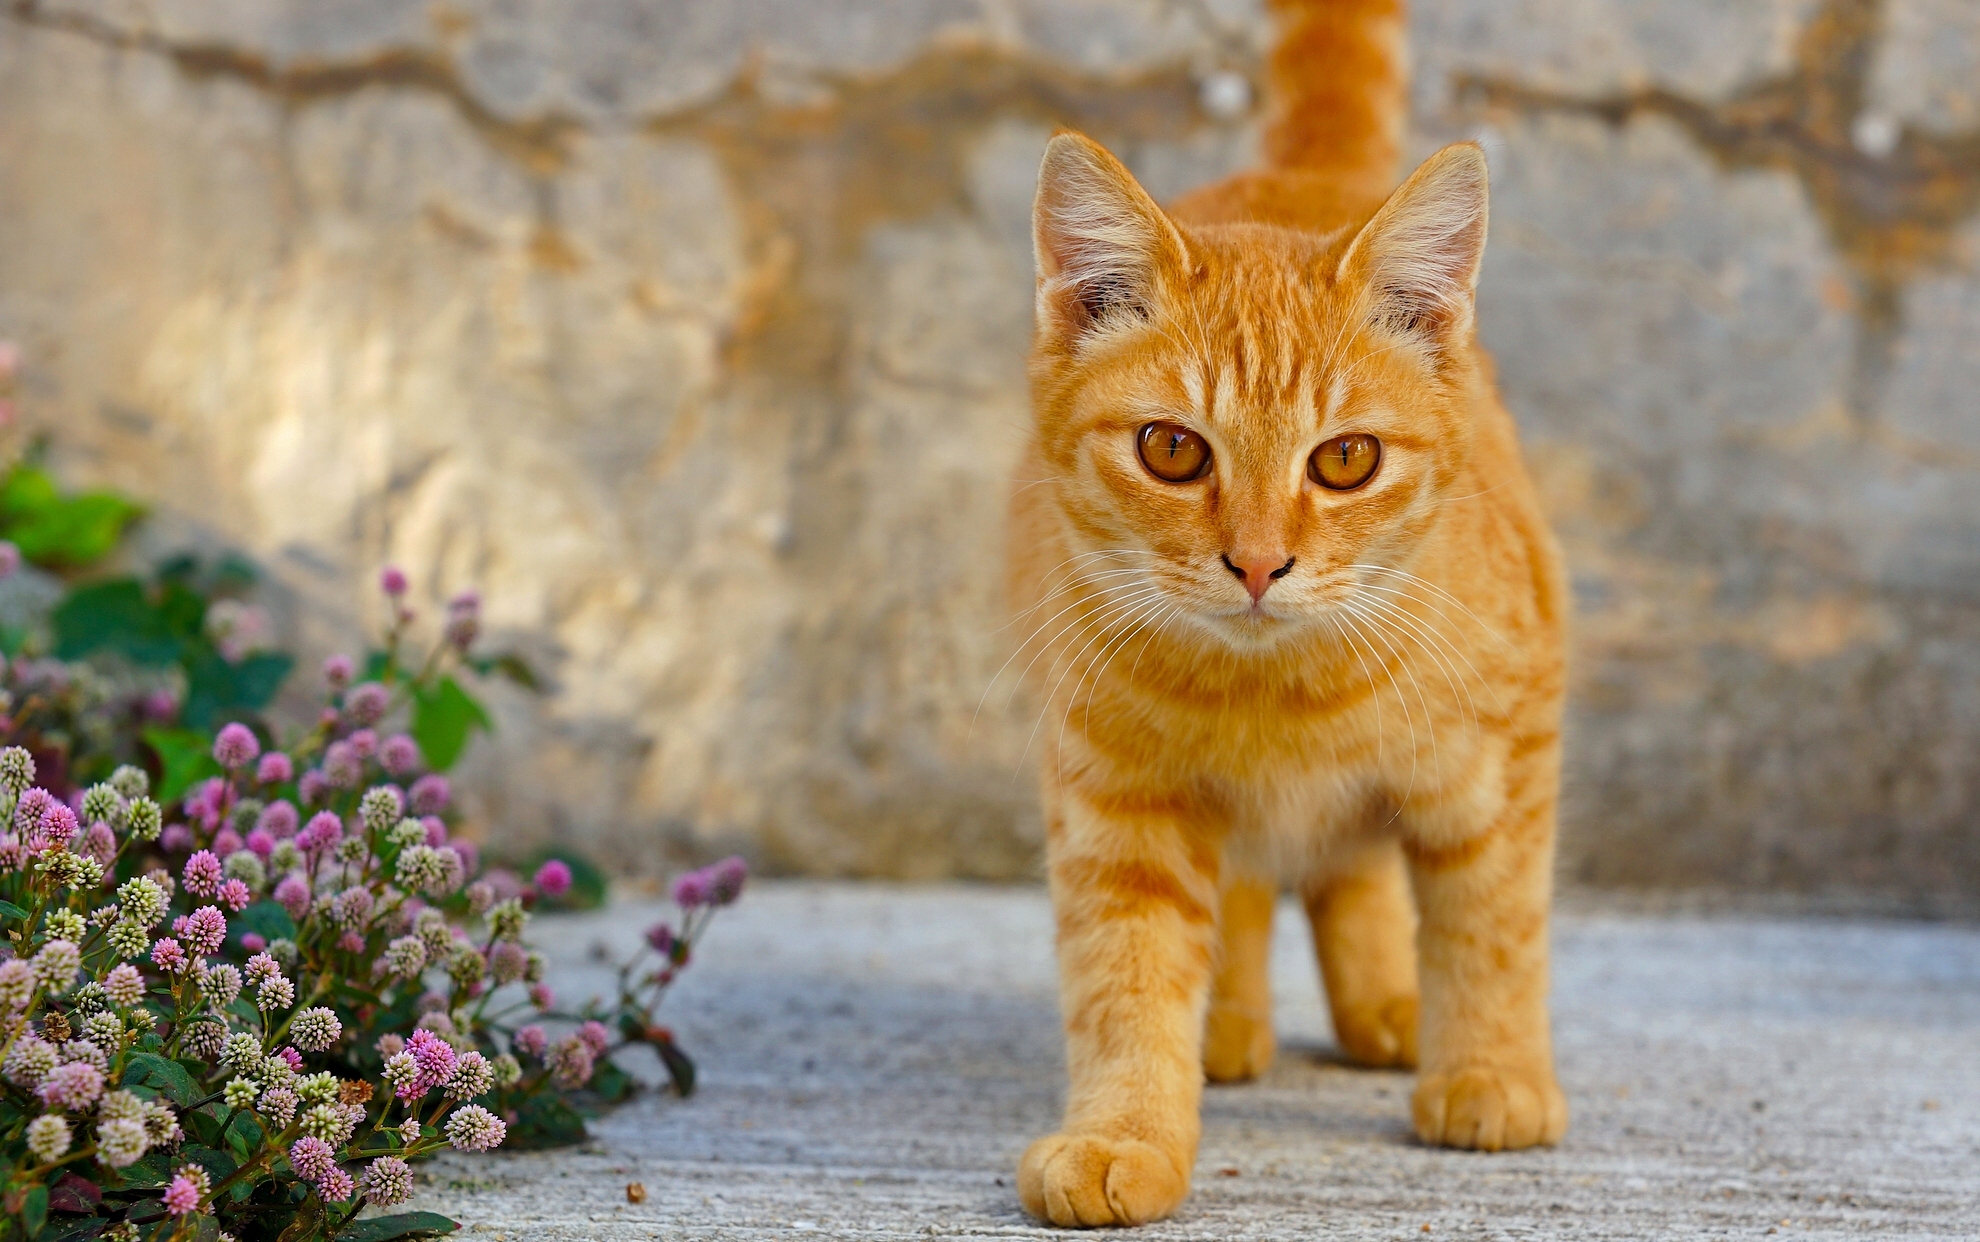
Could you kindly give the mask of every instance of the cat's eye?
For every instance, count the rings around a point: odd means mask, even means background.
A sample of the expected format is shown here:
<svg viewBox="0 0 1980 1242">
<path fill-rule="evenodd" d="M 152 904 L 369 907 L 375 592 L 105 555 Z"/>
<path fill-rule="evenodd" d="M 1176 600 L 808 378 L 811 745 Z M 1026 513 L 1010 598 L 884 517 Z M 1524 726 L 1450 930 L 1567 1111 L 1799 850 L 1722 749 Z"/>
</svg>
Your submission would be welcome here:
<svg viewBox="0 0 1980 1242">
<path fill-rule="evenodd" d="M 1179 424 L 1168 422 L 1155 422 L 1143 426 L 1138 437 L 1138 452 L 1143 465 L 1159 479 L 1174 483 L 1190 482 L 1203 476 L 1210 464 L 1211 452 L 1208 443 L 1197 433 Z"/>
<path fill-rule="evenodd" d="M 1309 458 L 1308 473 L 1313 481 L 1331 490 L 1344 491 L 1360 487 L 1373 476 L 1380 462 L 1381 442 L 1374 436 L 1357 433 L 1334 437 L 1317 448 Z"/>
</svg>

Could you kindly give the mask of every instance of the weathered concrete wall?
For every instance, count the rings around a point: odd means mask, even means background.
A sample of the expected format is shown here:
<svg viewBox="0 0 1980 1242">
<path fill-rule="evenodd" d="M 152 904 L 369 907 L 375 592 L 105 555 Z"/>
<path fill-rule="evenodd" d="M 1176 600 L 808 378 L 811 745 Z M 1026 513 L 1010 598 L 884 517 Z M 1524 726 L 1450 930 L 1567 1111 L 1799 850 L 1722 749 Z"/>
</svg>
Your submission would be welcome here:
<svg viewBox="0 0 1980 1242">
<path fill-rule="evenodd" d="M 829 872 L 1010 876 L 1030 870 L 1037 832 L 1021 758 L 1034 717 L 993 678 L 1011 645 L 998 608 L 999 512 L 1021 425 L 1029 291 L 1026 215 L 1038 149 L 1055 124 L 1077 125 L 1115 146 L 1158 192 L 1173 193 L 1248 161 L 1254 118 L 1207 82 L 1252 73 L 1270 32 L 1258 0 L 363 0 L 16 0 L 0 19 L 0 333 L 25 345 L 28 416 L 52 430 L 63 470 L 155 500 L 164 541 L 190 533 L 247 547 L 272 568 L 292 633 L 312 652 L 352 641 L 354 588 L 388 557 L 441 589 L 482 584 L 495 628 L 550 666 L 559 689 L 545 702 L 502 696 L 503 733 L 473 759 L 492 831 L 516 841 L 558 832 L 646 872 L 664 853 L 739 842 L 771 865 Z M 1980 898 L 1980 304 L 1980 10 L 1958 0 L 1418 0 L 1419 145 L 1483 132 L 1497 177 L 1483 321 L 1571 556 L 1581 608 L 1564 871 L 1590 882 L 1843 891 L 1944 908 Z"/>
</svg>

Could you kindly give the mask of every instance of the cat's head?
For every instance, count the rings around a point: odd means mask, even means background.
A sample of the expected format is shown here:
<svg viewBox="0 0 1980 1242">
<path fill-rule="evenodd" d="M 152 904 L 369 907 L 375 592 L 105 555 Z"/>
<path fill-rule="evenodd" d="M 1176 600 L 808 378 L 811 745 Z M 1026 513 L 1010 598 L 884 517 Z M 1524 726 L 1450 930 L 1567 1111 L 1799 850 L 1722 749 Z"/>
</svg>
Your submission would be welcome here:
<svg viewBox="0 0 1980 1242">
<path fill-rule="evenodd" d="M 1185 227 L 1166 215 L 1117 160 L 1091 141 L 1068 132 L 1051 140 L 1033 214 L 1038 270 L 1034 386 L 1041 473 L 1053 478 L 1073 548 L 1065 573 L 1087 575 L 1113 597 L 1170 608 L 1170 614 L 1239 647 L 1276 643 L 1340 608 L 1366 565 L 1401 566 L 1435 521 L 1470 451 L 1467 411 L 1477 371 L 1471 348 L 1474 290 L 1486 229 L 1486 165 L 1476 144 L 1453 144 L 1426 162 L 1366 223 L 1326 237 L 1263 225 Z"/>
</svg>

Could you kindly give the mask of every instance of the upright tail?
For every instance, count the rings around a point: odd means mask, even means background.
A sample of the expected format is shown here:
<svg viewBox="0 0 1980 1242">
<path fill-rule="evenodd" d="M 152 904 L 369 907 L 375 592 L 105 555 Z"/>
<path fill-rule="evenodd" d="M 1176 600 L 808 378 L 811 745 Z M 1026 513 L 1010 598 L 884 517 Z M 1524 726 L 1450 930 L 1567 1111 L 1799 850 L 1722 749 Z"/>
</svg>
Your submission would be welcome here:
<svg viewBox="0 0 1980 1242">
<path fill-rule="evenodd" d="M 1321 174 L 1345 191 L 1380 198 L 1395 187 L 1409 102 L 1405 0 L 1270 0 L 1280 23 L 1280 36 L 1268 62 L 1268 116 L 1263 139 L 1267 167 Z"/>
</svg>

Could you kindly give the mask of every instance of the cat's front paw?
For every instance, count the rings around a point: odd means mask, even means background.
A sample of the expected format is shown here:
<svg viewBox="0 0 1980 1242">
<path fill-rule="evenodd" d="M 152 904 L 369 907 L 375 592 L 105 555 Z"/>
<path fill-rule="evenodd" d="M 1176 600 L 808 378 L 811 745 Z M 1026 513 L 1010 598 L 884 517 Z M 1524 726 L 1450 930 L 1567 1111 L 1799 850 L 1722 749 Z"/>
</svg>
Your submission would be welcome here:
<svg viewBox="0 0 1980 1242">
<path fill-rule="evenodd" d="M 1204 1075 L 1212 1082 L 1223 1083 L 1242 1082 L 1258 1077 L 1271 1065 L 1277 1047 L 1270 1017 L 1260 1018 L 1232 1006 L 1221 1006 L 1213 1003 L 1206 1018 L 1203 1054 Z"/>
<path fill-rule="evenodd" d="M 1018 1190 L 1023 1207 L 1036 1218 L 1062 1228 L 1141 1224 L 1168 1215 L 1188 1193 L 1188 1174 L 1157 1147 L 1141 1141 L 1061 1134 L 1038 1140 L 1024 1154 L 1018 1170 Z"/>
<path fill-rule="evenodd" d="M 1487 1151 L 1511 1150 L 1558 1142 L 1567 1127 L 1566 1101 L 1551 1071 L 1517 1070 L 1493 1066 L 1476 1066 L 1422 1076 L 1412 1099 L 1413 1128 L 1425 1143 Z"/>
</svg>

